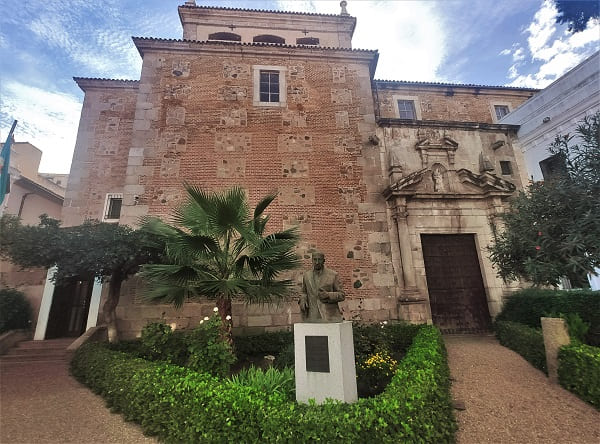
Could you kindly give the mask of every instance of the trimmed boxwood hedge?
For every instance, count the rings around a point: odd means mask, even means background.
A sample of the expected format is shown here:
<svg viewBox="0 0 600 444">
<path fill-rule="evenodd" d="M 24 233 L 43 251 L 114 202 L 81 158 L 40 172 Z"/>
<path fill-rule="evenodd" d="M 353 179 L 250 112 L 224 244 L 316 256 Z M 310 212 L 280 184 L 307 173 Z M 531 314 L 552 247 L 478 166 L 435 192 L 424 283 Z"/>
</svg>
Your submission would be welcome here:
<svg viewBox="0 0 600 444">
<path fill-rule="evenodd" d="M 283 396 L 261 392 L 250 387 L 233 387 L 222 380 L 163 362 L 151 362 L 108 349 L 100 344 L 89 344 L 77 351 L 72 360 L 71 369 L 76 378 L 104 397 L 111 408 L 124 414 L 125 418 L 140 423 L 145 433 L 154 434 L 166 442 L 261 442 L 358 442 L 425 442 L 438 443 L 453 442 L 456 426 L 451 405 L 449 374 L 444 345 L 439 331 L 432 326 L 423 326 L 419 330 L 391 382 L 382 394 L 372 398 L 361 399 L 352 404 L 329 401 L 321 405 L 309 405 L 286 401 Z"/>
<path fill-rule="evenodd" d="M 600 410 L 600 348 L 586 345 L 578 345 L 573 344 L 563 347 L 559 350 L 558 359 L 559 361 L 558 374 L 560 384 L 568 390 L 576 394 Z"/>
<path fill-rule="evenodd" d="M 495 324 L 496 335 L 501 345 L 505 346 L 518 353 L 522 356 L 535 367 L 543 372 L 547 373 L 547 367 L 543 337 L 541 330 L 524 325 L 519 323 L 506 321 L 497 321 Z"/>
<path fill-rule="evenodd" d="M 567 291 L 555 290 L 546 290 L 532 288 L 513 293 L 504 303 L 502 310 L 495 319 L 499 321 L 506 321 L 517 322 L 535 328 L 541 327 L 541 316 L 575 313 L 579 315 L 582 320 L 590 324 L 590 328 L 586 336 L 586 342 L 591 345 L 600 346 L 600 292 L 588 290 Z"/>
</svg>

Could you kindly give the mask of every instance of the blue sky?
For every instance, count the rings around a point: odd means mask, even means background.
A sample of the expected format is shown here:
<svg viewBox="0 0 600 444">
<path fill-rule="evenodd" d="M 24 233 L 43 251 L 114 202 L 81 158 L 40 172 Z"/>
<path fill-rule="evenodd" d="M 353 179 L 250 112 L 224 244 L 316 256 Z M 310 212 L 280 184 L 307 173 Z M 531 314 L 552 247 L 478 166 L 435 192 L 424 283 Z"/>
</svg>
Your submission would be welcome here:
<svg viewBox="0 0 600 444">
<path fill-rule="evenodd" d="M 131 40 L 131 36 L 181 38 L 182 32 L 176 8 L 186 0 L 70 0 L 54 1 L 32 0 L 3 0 L 4 7 L 0 23 L 0 137 L 3 142 L 13 118 L 20 121 L 15 134 L 17 141 L 29 141 L 43 151 L 41 172 L 69 172 L 84 93 L 72 81 L 72 76 L 139 79 L 141 60 Z M 556 11 L 551 0 L 457 0 L 383 1 L 349 0 L 347 10 L 358 19 L 353 44 L 354 48 L 377 49 L 380 55 L 376 79 L 433 81 L 520 86 L 543 88 L 597 50 L 600 37 L 600 23 L 591 19 L 586 30 L 576 34 L 567 33 L 565 25 L 555 24 Z M 326 1 L 295 0 L 279 1 L 246 0 L 242 1 L 197 0 L 198 5 L 318 12 L 338 14 L 340 9 L 338 0 Z"/>
</svg>

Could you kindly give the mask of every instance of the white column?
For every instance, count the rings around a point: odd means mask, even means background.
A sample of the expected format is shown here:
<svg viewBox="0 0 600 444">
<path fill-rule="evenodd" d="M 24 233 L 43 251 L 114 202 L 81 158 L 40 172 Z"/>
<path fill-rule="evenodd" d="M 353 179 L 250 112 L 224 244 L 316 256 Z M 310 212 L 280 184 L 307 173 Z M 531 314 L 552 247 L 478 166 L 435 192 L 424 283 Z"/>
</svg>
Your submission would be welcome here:
<svg viewBox="0 0 600 444">
<path fill-rule="evenodd" d="M 53 296 L 55 288 L 55 283 L 50 279 L 56 271 L 56 267 L 50 267 L 48 270 L 40 307 L 34 335 L 34 340 L 43 340 L 45 337 Z"/>
<path fill-rule="evenodd" d="M 97 323 L 100 303 L 102 288 L 102 284 L 101 279 L 97 278 L 94 280 L 88 315 L 86 328 L 86 332 L 89 328 L 97 326 Z"/>
</svg>

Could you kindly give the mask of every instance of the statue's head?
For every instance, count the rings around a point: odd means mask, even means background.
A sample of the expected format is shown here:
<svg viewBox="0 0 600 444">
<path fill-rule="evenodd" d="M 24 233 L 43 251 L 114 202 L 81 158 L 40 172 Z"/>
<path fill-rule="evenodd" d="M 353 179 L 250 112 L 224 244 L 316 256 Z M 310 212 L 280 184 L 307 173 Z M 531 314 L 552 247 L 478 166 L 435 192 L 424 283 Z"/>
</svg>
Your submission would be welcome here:
<svg viewBox="0 0 600 444">
<path fill-rule="evenodd" d="M 319 251 L 315 251 L 314 253 L 313 251 L 312 258 L 313 268 L 315 271 L 319 271 L 323 269 L 324 267 L 325 257 L 323 253 Z"/>
</svg>

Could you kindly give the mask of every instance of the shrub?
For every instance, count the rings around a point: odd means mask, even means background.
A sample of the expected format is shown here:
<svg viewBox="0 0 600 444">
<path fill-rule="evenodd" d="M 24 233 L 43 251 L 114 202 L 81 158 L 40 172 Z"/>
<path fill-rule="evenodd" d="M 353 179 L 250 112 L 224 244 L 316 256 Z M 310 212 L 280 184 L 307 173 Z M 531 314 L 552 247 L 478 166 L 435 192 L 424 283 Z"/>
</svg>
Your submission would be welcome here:
<svg viewBox="0 0 600 444">
<path fill-rule="evenodd" d="M 185 336 L 185 341 L 187 345 L 188 355 L 186 366 L 199 372 L 206 372 L 216 376 L 226 377 L 229 373 L 230 367 L 235 361 L 235 357 L 231 346 L 228 341 L 227 333 L 222 323 L 220 316 L 214 314 L 213 316 L 200 322 L 200 325 Z"/>
<path fill-rule="evenodd" d="M 277 356 L 287 347 L 293 343 L 293 332 L 287 331 L 279 331 L 264 333 L 259 335 L 241 336 L 234 337 L 234 347 L 237 358 L 242 361 L 250 357 L 258 355 L 270 355 Z"/>
<path fill-rule="evenodd" d="M 294 370 L 290 368 L 279 370 L 271 367 L 265 370 L 252 366 L 247 369 L 242 370 L 238 374 L 231 377 L 230 383 L 237 386 L 250 386 L 260 391 L 271 393 L 276 393 L 281 395 L 290 401 L 295 400 L 295 377 Z"/>
<path fill-rule="evenodd" d="M 149 362 L 107 349 L 97 344 L 88 344 L 75 353 L 72 363 L 72 373 L 81 381 L 103 396 L 114 410 L 123 412 L 126 418 L 140 423 L 145 433 L 158 435 L 161 440 L 168 442 L 202 442 L 211 443 L 234 442 L 256 443 L 281 442 L 394 442 L 454 442 L 455 423 L 450 400 L 449 384 L 449 370 L 446 362 L 444 345 L 439 331 L 432 326 L 422 326 L 418 331 L 411 346 L 385 391 L 380 395 L 351 404 L 329 401 L 321 405 L 299 404 L 287 401 L 281 394 L 265 392 L 251 386 L 239 385 L 187 369 L 160 362 Z"/>
<path fill-rule="evenodd" d="M 501 345 L 505 346 L 518 353 L 535 367 L 543 372 L 547 373 L 547 369 L 544 343 L 542 333 L 540 329 L 536 329 L 519 323 L 506 321 L 496 321 L 495 326 L 496 335 Z"/>
<path fill-rule="evenodd" d="M 568 331 L 571 341 L 580 344 L 584 342 L 586 335 L 589 330 L 590 325 L 582 320 L 580 316 L 576 313 L 568 313 L 568 314 L 560 316 L 564 318 L 567 325 Z"/>
<path fill-rule="evenodd" d="M 591 324 L 585 339 L 589 345 L 600 345 L 600 292 L 588 290 L 576 291 L 545 290 L 534 288 L 530 288 L 515 293 L 506 300 L 501 311 L 497 317 L 496 321 L 506 321 L 517 322 L 535 328 L 541 327 L 540 318 L 549 313 L 560 313 L 564 314 L 577 313 L 585 323 Z"/>
<path fill-rule="evenodd" d="M 412 342 L 415 336 L 421 327 L 415 324 L 392 323 L 383 322 L 379 324 L 360 324 L 354 327 L 354 347 L 356 362 L 362 362 L 369 358 L 376 350 L 385 349 L 389 351 L 396 360 L 400 360 Z"/>
<path fill-rule="evenodd" d="M 274 366 L 279 369 L 290 368 L 294 368 L 295 364 L 295 350 L 294 343 L 292 342 L 282 349 L 279 354 L 275 356 Z"/>
<path fill-rule="evenodd" d="M 26 329 L 30 327 L 31 319 L 31 307 L 29 302 L 23 293 L 14 289 L 9 288 L 0 289 L 0 334 L 13 329 Z"/>
<path fill-rule="evenodd" d="M 367 397 L 382 393 L 394 375 L 398 365 L 397 361 L 391 357 L 387 349 L 380 349 L 363 361 L 358 362 L 356 366 L 358 392 L 360 397 Z"/>
<path fill-rule="evenodd" d="M 583 344 L 572 344 L 563 347 L 559 350 L 558 359 L 559 363 L 558 370 L 559 383 L 568 390 L 576 394 L 600 410 L 600 348 L 590 346 Z"/>
<path fill-rule="evenodd" d="M 190 331 L 173 332 L 170 326 L 160 322 L 150 323 L 143 328 L 140 341 L 137 347 L 130 344 L 123 346 L 110 346 L 112 350 L 130 352 L 135 356 L 157 361 L 162 361 L 223 377 L 229 374 L 230 366 L 235 360 L 226 330 L 223 325 L 220 317 L 216 314 L 211 317 L 207 317 L 194 329 Z"/>
<path fill-rule="evenodd" d="M 141 334 L 141 343 L 147 354 L 148 358 L 153 359 L 157 359 L 162 356 L 163 356 L 167 348 L 166 346 L 172 333 L 171 327 L 161 322 L 153 322 L 155 323 L 150 323 L 143 327 Z"/>
</svg>

